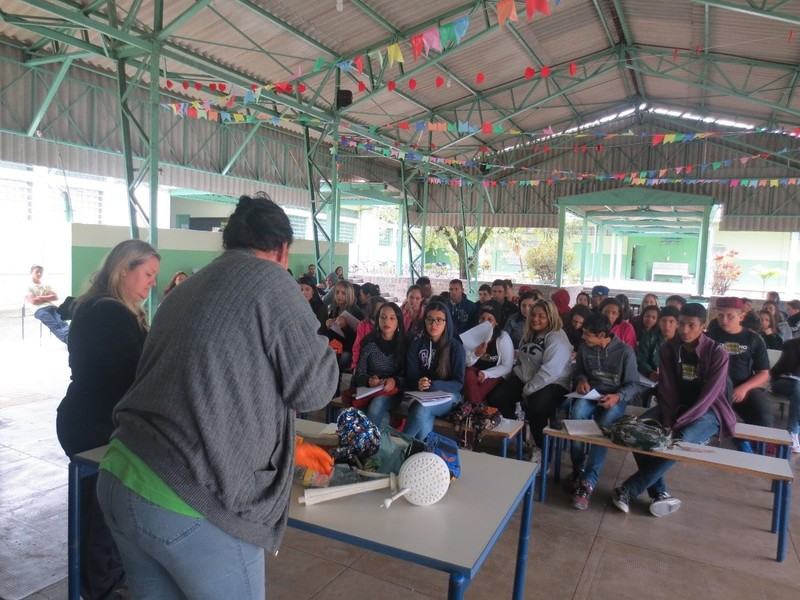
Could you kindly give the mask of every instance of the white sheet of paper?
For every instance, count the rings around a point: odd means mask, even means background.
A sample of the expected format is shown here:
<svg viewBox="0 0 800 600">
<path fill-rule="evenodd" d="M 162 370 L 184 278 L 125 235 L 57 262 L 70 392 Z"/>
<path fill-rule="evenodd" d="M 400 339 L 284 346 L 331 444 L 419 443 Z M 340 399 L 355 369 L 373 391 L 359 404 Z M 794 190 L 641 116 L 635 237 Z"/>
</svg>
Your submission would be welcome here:
<svg viewBox="0 0 800 600">
<path fill-rule="evenodd" d="M 411 403 L 416 401 L 426 406 L 433 406 L 445 403 L 451 400 L 452 397 L 449 393 L 445 392 L 430 391 L 426 392 L 412 391 L 414 392 L 406 392 L 405 399 Z"/>
<path fill-rule="evenodd" d="M 379 385 L 374 387 L 357 387 L 356 392 L 355 398 L 360 399 L 380 391 L 385 387 L 383 385 Z"/>
<path fill-rule="evenodd" d="M 466 353 L 472 352 L 478 346 L 491 340 L 493 328 L 489 322 L 483 322 L 459 335 Z"/>
<path fill-rule="evenodd" d="M 601 436 L 603 435 L 601 430 L 597 424 L 593 419 L 589 419 L 585 420 L 563 420 L 562 422 L 564 427 L 570 435 L 593 436 L 591 435 Z"/>
<path fill-rule="evenodd" d="M 329 329 L 334 333 L 337 335 L 341 337 L 345 337 L 345 335 L 342 329 L 334 322 L 335 323 L 332 323 Z"/>
<path fill-rule="evenodd" d="M 640 374 L 640 384 L 646 387 L 651 388 L 655 387 L 656 383 L 651 380 L 643 375 Z"/>
<path fill-rule="evenodd" d="M 344 318 L 347 322 L 349 328 L 350 328 L 354 331 L 356 331 L 361 320 L 358 319 L 348 311 L 343 311 L 340 316 Z"/>
<path fill-rule="evenodd" d="M 566 395 L 567 398 L 578 399 L 595 400 L 599 400 L 604 394 L 599 393 L 597 390 L 593 389 L 586 394 L 581 394 L 577 392 L 574 392 Z"/>
</svg>

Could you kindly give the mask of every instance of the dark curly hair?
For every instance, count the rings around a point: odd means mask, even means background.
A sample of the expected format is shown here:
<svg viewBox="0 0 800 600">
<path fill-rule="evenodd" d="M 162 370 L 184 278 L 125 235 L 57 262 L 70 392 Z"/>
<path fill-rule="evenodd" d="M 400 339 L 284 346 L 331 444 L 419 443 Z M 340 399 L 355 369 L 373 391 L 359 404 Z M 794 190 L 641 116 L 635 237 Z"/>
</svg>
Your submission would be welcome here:
<svg viewBox="0 0 800 600">
<path fill-rule="evenodd" d="M 291 244 L 293 240 L 293 231 L 289 220 L 284 211 L 265 193 L 260 192 L 253 196 L 241 196 L 234 212 L 231 216 L 223 232 L 223 246 L 226 250 L 237 249 L 254 249 L 268 252 L 281 249 L 284 244 Z"/>
</svg>

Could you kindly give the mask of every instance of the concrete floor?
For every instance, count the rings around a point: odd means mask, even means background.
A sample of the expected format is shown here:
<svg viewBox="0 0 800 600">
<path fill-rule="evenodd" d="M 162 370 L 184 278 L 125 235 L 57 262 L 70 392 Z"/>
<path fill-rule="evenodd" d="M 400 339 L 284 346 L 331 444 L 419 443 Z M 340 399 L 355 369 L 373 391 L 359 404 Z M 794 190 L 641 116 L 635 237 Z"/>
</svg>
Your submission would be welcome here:
<svg viewBox="0 0 800 600">
<path fill-rule="evenodd" d="M 766 482 L 684 465 L 676 466 L 667 478 L 673 494 L 685 500 L 681 511 L 659 521 L 649 516 L 643 503 L 636 505 L 626 517 L 613 508 L 609 500 L 613 485 L 634 470 L 630 455 L 611 452 L 590 509 L 581 514 L 568 507 L 566 495 L 554 486 L 545 506 L 536 503 L 526 598 L 667 600 L 702 597 L 706 600 L 794 600 L 800 596 L 800 493 L 794 491 L 789 549 L 785 563 L 774 562 L 776 536 L 769 534 L 771 499 Z M 0 385 L 0 599 L 59 600 L 66 598 L 66 462 L 55 436 L 55 411 L 69 378 L 66 348 L 50 336 L 30 336 L 24 343 L 19 340 L 18 317 L 0 315 L 0 364 L 4 365 Z M 304 600 L 422 598 L 446 598 L 446 575 L 338 542 L 290 529 L 278 557 L 267 562 L 269 599 Z M 468 599 L 511 597 L 519 518 L 518 514 L 467 592 Z M 793 458 L 797 472 L 800 460 Z"/>
</svg>

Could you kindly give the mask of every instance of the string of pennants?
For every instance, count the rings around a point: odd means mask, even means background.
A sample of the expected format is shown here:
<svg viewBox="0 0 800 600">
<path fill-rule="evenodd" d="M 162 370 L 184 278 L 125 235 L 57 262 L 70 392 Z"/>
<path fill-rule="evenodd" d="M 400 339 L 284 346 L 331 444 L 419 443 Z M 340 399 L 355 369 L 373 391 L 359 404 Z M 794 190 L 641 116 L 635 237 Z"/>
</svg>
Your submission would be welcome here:
<svg viewBox="0 0 800 600">
<path fill-rule="evenodd" d="M 701 185 L 708 184 L 717 184 L 733 188 L 775 188 L 800 185 L 800 178 L 709 178 L 661 177 L 651 178 L 635 177 L 625 174 L 620 175 L 598 175 L 590 177 L 570 177 L 558 175 L 554 175 L 545 179 L 482 180 L 477 183 L 466 179 L 431 176 L 425 178 L 431 185 L 443 185 L 453 187 L 474 187 L 497 188 L 530 187 L 551 186 L 560 183 L 598 181 L 616 181 L 624 185 L 639 186 L 654 186 L 672 184 Z"/>
</svg>

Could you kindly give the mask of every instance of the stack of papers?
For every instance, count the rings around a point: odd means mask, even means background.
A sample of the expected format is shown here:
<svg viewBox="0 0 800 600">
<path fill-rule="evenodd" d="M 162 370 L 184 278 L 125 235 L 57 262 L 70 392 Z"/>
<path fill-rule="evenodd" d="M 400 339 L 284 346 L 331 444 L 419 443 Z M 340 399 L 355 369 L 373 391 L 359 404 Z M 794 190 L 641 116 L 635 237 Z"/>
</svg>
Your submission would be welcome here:
<svg viewBox="0 0 800 600">
<path fill-rule="evenodd" d="M 588 419 L 586 420 L 562 420 L 563 426 L 570 435 L 581 436 L 601 436 L 603 435 L 602 431 L 593 419 Z"/>
<path fill-rule="evenodd" d="M 587 394 L 581 394 L 577 392 L 570 393 L 565 396 L 566 398 L 577 399 L 594 400 L 598 400 L 604 396 L 596 390 L 592 388 Z"/>
<path fill-rule="evenodd" d="M 465 351 L 467 353 L 473 352 L 478 346 L 484 343 L 488 343 L 491 339 L 493 331 L 491 324 L 487 322 L 484 322 L 466 331 L 459 336 Z"/>
<path fill-rule="evenodd" d="M 426 406 L 433 406 L 449 402 L 452 398 L 451 394 L 444 392 L 431 391 L 423 392 L 414 391 L 410 392 L 405 392 L 405 398 L 409 403 L 418 402 Z"/>
<path fill-rule="evenodd" d="M 383 391 L 384 387 L 383 385 L 379 385 L 374 387 L 357 387 L 355 397 L 355 399 L 359 400 L 380 392 Z"/>
</svg>

